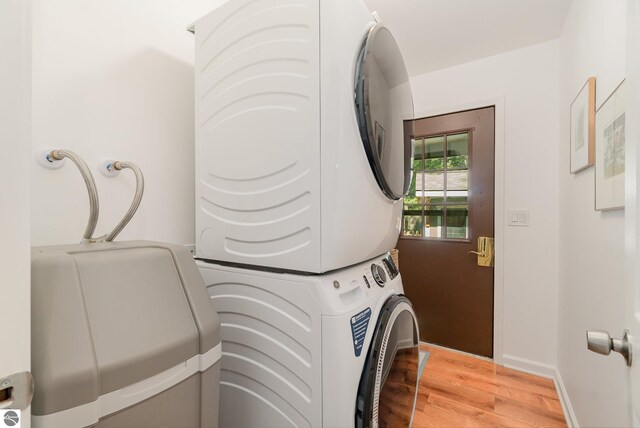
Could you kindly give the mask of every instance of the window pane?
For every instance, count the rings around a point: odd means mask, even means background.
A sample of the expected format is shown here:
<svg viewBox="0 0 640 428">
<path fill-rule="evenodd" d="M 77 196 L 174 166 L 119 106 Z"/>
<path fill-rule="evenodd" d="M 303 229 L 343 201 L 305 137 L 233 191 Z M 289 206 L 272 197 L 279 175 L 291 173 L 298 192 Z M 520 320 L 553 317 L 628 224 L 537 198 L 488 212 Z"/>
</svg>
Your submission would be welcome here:
<svg viewBox="0 0 640 428">
<path fill-rule="evenodd" d="M 427 195 L 425 199 L 425 204 L 442 204 L 445 202 L 444 197 L 440 195 L 438 196 L 429 196 Z M 434 194 L 438 192 L 427 192 L 427 194 L 432 193 Z"/>
<path fill-rule="evenodd" d="M 456 191 L 468 191 L 468 170 L 454 170 L 452 171 L 447 171 L 447 189 L 449 192 Z"/>
<path fill-rule="evenodd" d="M 433 137 L 424 139 L 425 147 L 425 161 L 424 170 L 431 170 L 444 169 L 444 139 L 443 135 L 438 137 Z"/>
<path fill-rule="evenodd" d="M 416 180 L 417 176 L 416 172 L 412 172 L 411 182 L 408 190 L 407 193 L 404 198 L 404 202 L 405 206 L 407 205 L 414 204 L 418 204 L 419 202 L 416 193 Z"/>
<path fill-rule="evenodd" d="M 444 237 L 443 222 L 443 206 L 439 205 L 426 205 L 425 208 L 425 222 L 424 237 L 435 237 L 439 238 Z"/>
<path fill-rule="evenodd" d="M 415 175 L 415 186 L 416 190 L 415 192 L 415 196 L 419 202 L 414 202 L 422 204 L 423 203 L 424 193 L 425 193 L 423 187 L 424 187 L 423 182 L 424 184 L 424 173 L 422 172 L 416 172 Z"/>
<path fill-rule="evenodd" d="M 464 204 L 468 203 L 468 192 L 466 191 L 447 191 L 446 203 L 451 204 Z"/>
<path fill-rule="evenodd" d="M 406 205 L 405 203 L 403 214 L 403 236 L 422 236 L 423 225 L 422 212 L 422 207 L 419 205 Z"/>
<path fill-rule="evenodd" d="M 468 222 L 469 218 L 468 205 L 455 205 L 446 207 L 446 238 L 463 239 L 468 239 Z"/>
<path fill-rule="evenodd" d="M 412 141 L 414 148 L 414 152 L 413 171 L 423 171 L 423 156 L 424 144 L 422 139 L 416 139 Z"/>
<path fill-rule="evenodd" d="M 447 168 L 468 168 L 468 133 L 463 133 L 461 134 L 447 135 Z"/>
<path fill-rule="evenodd" d="M 444 192 L 444 172 L 424 172 L 424 190 L 429 191 L 433 191 Z"/>
</svg>

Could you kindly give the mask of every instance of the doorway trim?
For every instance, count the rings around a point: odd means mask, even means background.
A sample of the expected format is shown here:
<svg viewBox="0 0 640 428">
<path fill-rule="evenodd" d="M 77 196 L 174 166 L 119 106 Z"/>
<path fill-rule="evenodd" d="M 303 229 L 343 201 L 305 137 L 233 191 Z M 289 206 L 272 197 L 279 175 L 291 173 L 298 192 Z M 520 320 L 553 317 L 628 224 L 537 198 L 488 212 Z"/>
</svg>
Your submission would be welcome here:
<svg viewBox="0 0 640 428">
<path fill-rule="evenodd" d="M 494 175 L 495 179 L 494 226 L 495 257 L 494 266 L 494 296 L 493 361 L 499 365 L 504 365 L 503 351 L 504 313 L 504 258 L 505 250 L 504 246 L 505 224 L 504 218 L 505 200 L 504 192 L 505 188 L 505 96 L 483 99 L 462 104 L 435 107 L 429 110 L 415 111 L 415 119 L 454 113 L 493 106 L 495 110 L 495 158 Z"/>
</svg>

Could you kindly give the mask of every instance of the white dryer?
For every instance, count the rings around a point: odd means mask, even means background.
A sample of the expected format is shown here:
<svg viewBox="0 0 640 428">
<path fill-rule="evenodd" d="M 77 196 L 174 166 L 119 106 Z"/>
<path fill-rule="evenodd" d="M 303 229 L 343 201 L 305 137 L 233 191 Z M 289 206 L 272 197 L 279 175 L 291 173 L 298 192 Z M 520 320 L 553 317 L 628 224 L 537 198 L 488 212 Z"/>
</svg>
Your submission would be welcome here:
<svg viewBox="0 0 640 428">
<path fill-rule="evenodd" d="M 355 266 L 322 275 L 301 275 L 261 272 L 199 261 L 198 265 L 215 308 L 221 320 L 222 349 L 220 399 L 220 427 L 228 427 L 401 427 L 410 425 L 415 405 L 418 380 L 418 327 L 410 302 L 404 297 L 400 275 L 390 257 L 386 255 Z"/>
<path fill-rule="evenodd" d="M 399 50 L 390 32 L 374 19 L 362 0 L 225 0 L 193 25 L 196 42 L 195 77 L 196 113 L 196 256 L 203 259 L 296 271 L 320 273 L 352 265 L 382 254 L 395 246 L 401 226 L 401 199 L 410 184 L 411 144 L 404 137 L 404 121 L 413 118 L 413 105 L 407 72 Z"/>
</svg>

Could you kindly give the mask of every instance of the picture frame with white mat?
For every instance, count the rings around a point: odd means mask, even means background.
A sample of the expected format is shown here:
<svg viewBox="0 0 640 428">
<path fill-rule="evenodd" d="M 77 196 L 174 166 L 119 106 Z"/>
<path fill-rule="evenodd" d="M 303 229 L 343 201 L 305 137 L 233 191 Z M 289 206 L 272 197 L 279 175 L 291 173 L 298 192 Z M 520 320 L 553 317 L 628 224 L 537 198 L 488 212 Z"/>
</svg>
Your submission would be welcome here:
<svg viewBox="0 0 640 428">
<path fill-rule="evenodd" d="M 625 201 L 625 91 L 623 80 L 596 112 L 596 145 L 595 190 L 595 209 L 599 211 L 619 209 L 624 209 Z"/>
<path fill-rule="evenodd" d="M 593 165 L 595 160 L 595 107 L 596 77 L 589 77 L 572 103 L 570 107 L 570 173 L 575 174 Z"/>
</svg>

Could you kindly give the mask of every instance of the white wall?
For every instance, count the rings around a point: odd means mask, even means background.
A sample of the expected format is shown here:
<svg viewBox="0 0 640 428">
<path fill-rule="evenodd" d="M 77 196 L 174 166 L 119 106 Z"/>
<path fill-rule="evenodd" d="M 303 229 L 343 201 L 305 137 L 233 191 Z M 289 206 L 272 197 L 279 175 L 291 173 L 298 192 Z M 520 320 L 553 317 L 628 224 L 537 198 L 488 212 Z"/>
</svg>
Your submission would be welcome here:
<svg viewBox="0 0 640 428">
<path fill-rule="evenodd" d="M 3 163 L 0 169 L 0 243 L 0 298 L 3 324 L 2 341 L 0 356 L 0 378 L 19 372 L 30 370 L 30 285 L 29 208 L 29 160 L 30 60 L 30 17 L 29 2 L 21 0 L 0 1 L 0 95 L 0 146 L 3 156 Z M 22 426 L 29 428 L 30 421 L 27 415 Z"/>
<path fill-rule="evenodd" d="M 504 236 L 503 259 L 504 272 L 503 355 L 495 356 L 506 364 L 540 372 L 549 375 L 556 363 L 557 286 L 558 276 L 558 222 L 557 157 L 558 135 L 558 41 L 552 41 L 412 78 L 416 114 L 451 112 L 482 100 L 504 97 L 505 138 L 504 199 L 505 209 L 530 209 L 530 228 L 510 227 L 498 223 Z"/>
<path fill-rule="evenodd" d="M 193 66 L 194 44 L 192 35 L 186 31 L 186 26 L 208 11 L 213 0 L 108 0 L 61 0 L 57 1 L 33 0 L 33 153 L 52 147 L 76 150 L 92 168 L 100 194 L 101 215 L 96 234 L 104 234 L 115 226 L 130 204 L 136 183 L 130 171 L 108 180 L 97 172 L 97 165 L 106 158 L 118 158 L 138 163 L 146 176 L 146 192 L 139 212 L 118 239 L 153 239 L 187 244 L 194 242 L 194 131 Z M 82 178 L 69 160 L 63 169 L 55 171 L 45 170 L 31 160 L 32 245 L 43 245 L 80 242 L 88 216 L 88 202 Z"/>
<path fill-rule="evenodd" d="M 625 76 L 626 1 L 589 0 L 573 2 L 560 40 L 560 141 L 557 153 L 559 157 L 560 217 L 560 265 L 558 355 L 558 367 L 579 424 L 583 426 L 629 426 L 626 367 L 622 358 L 618 354 L 606 358 L 586 350 L 585 329 L 605 329 L 615 336 L 621 336 L 624 329 L 624 212 L 620 210 L 611 212 L 594 212 L 594 167 L 574 175 L 569 173 L 569 106 L 589 76 L 597 77 L 596 103 L 599 107 Z"/>
</svg>

